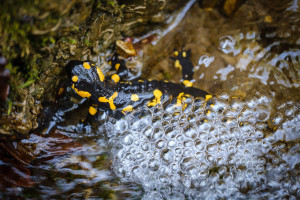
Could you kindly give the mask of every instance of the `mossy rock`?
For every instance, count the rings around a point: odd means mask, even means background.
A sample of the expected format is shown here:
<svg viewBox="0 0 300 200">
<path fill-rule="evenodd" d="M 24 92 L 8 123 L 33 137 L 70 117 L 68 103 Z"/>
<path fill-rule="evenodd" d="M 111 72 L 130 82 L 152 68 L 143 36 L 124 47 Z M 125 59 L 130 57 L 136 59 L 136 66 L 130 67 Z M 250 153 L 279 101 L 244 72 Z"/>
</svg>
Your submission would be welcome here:
<svg viewBox="0 0 300 200">
<path fill-rule="evenodd" d="M 156 28 L 162 28 L 166 26 L 166 20 L 171 13 L 184 6 L 185 2 L 179 0 L 175 1 L 154 0 L 148 1 L 97 0 L 83 1 L 77 0 L 62 2 L 58 0 L 29 2 L 21 0 L 4 1 L 0 9 L 0 54 L 7 59 L 6 67 L 10 72 L 10 92 L 6 102 L 0 104 L 0 135 L 2 140 L 8 138 L 19 139 L 27 136 L 30 132 L 38 127 L 37 120 L 45 102 L 55 102 L 59 84 L 65 77 L 64 66 L 70 59 L 82 59 L 97 60 L 100 54 L 113 46 L 116 40 L 123 37 L 138 36 Z"/>
</svg>

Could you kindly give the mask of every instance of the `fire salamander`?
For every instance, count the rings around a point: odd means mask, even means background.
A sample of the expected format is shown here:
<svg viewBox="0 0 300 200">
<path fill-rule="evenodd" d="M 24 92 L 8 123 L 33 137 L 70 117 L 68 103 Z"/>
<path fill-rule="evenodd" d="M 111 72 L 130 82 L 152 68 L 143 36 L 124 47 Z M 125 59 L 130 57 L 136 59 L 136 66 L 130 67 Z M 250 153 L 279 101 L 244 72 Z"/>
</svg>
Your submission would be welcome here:
<svg viewBox="0 0 300 200">
<path fill-rule="evenodd" d="M 128 70 L 125 64 L 124 60 L 120 60 L 117 55 L 113 56 L 110 62 L 111 66 L 115 69 L 117 73 L 110 76 L 105 76 L 100 68 L 88 61 L 81 61 L 73 60 L 68 63 L 66 67 L 68 72 L 68 76 L 71 81 L 71 86 L 76 93 L 83 98 L 88 98 L 91 103 L 89 109 L 90 115 L 95 115 L 98 109 L 105 111 L 111 111 L 125 114 L 142 105 L 147 105 L 148 107 L 152 107 L 163 102 L 163 99 L 171 96 L 176 106 L 181 106 L 182 102 L 185 98 L 190 96 L 197 97 L 202 97 L 207 99 L 211 97 L 208 93 L 200 89 L 194 88 L 192 80 L 194 67 L 190 59 L 191 54 L 190 50 L 186 51 L 180 51 L 174 50 L 174 57 L 170 57 L 175 61 L 175 67 L 180 68 L 182 72 L 182 83 L 179 84 L 166 81 L 148 80 L 136 80 L 129 82 L 123 82 L 123 79 L 128 75 Z"/>
</svg>

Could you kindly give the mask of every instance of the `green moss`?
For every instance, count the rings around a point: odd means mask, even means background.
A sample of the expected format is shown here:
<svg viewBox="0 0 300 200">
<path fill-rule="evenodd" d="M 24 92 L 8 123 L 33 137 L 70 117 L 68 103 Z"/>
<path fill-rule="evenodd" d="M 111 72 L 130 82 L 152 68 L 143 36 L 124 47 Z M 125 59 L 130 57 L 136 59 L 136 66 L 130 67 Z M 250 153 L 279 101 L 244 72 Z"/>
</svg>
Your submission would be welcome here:
<svg viewBox="0 0 300 200">
<path fill-rule="evenodd" d="M 77 40 L 73 38 L 68 38 L 69 45 L 70 44 L 77 44 Z"/>
<path fill-rule="evenodd" d="M 9 98 L 7 101 L 8 106 L 7 113 L 8 116 L 11 112 L 12 108 L 12 102 Z"/>
<path fill-rule="evenodd" d="M 93 44 L 92 43 L 88 41 L 90 40 L 85 39 L 84 42 L 84 44 L 89 45 Z"/>
<path fill-rule="evenodd" d="M 55 44 L 56 42 L 55 38 L 53 37 L 48 37 L 50 38 L 46 37 L 42 39 L 41 47 L 42 45 L 44 47 Z"/>
<path fill-rule="evenodd" d="M 12 79 L 18 79 L 17 83 L 21 82 L 21 85 L 17 88 L 23 88 L 28 86 L 34 82 L 38 76 L 38 69 L 36 65 L 36 61 L 40 56 L 36 53 L 32 47 L 32 40 L 30 39 L 31 33 L 32 28 L 30 24 L 23 21 L 21 21 L 26 19 L 20 19 L 20 7 L 16 8 L 8 3 L 6 4 L 4 3 L 2 11 L 0 17 L 0 35 L 1 37 L 0 46 L 2 46 L 1 52 L 8 61 L 7 67 L 10 71 Z M 20 1 L 27 9 L 29 5 L 24 2 Z M 12 91 L 18 91 L 13 87 L 17 87 L 12 83 Z"/>
<path fill-rule="evenodd" d="M 168 73 L 165 73 L 164 75 L 166 80 L 169 80 L 171 77 L 172 76 Z"/>
<path fill-rule="evenodd" d="M 18 88 L 24 88 L 29 86 L 36 81 L 34 79 L 30 79 L 28 80 L 24 83 L 17 87 Z"/>
<path fill-rule="evenodd" d="M 112 0 L 107 1 L 107 4 L 113 6 L 113 8 L 116 4 L 116 2 Z"/>
</svg>

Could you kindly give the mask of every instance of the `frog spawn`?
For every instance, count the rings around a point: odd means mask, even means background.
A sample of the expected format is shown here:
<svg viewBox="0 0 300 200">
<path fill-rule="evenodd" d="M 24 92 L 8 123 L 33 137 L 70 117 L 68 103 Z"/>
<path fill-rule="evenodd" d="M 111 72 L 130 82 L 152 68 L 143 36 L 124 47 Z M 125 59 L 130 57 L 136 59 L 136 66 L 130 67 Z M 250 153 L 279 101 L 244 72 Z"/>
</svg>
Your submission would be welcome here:
<svg viewBox="0 0 300 200">
<path fill-rule="evenodd" d="M 299 162 L 299 139 L 300 125 L 299 104 L 291 102 L 279 105 L 273 114 L 270 107 L 271 101 L 268 97 L 262 96 L 245 101 L 235 98 L 230 98 L 226 95 L 220 95 L 206 102 L 201 99 L 187 99 L 183 107 L 175 107 L 171 104 L 150 108 L 142 108 L 118 121 L 112 118 L 106 124 L 110 144 L 112 149 L 113 169 L 116 175 L 124 182 L 133 182 L 142 185 L 146 193 L 143 199 L 182 199 L 187 198 L 208 199 L 231 198 L 251 198 L 264 197 L 272 199 L 287 196 L 295 199 L 300 197 L 298 172 Z"/>
</svg>

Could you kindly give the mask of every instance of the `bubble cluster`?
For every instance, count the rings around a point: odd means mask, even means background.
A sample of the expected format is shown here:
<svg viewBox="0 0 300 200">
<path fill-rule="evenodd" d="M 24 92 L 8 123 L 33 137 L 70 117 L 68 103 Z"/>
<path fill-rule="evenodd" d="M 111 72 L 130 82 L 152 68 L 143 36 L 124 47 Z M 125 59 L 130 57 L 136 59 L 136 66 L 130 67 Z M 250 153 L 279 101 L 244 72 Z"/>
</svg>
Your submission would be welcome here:
<svg viewBox="0 0 300 200">
<path fill-rule="evenodd" d="M 144 108 L 120 120 L 111 119 L 106 125 L 108 129 L 113 159 L 113 169 L 116 175 L 124 182 L 134 182 L 142 185 L 146 193 L 143 199 L 172 199 L 199 198 L 203 199 L 265 197 L 277 198 L 280 196 L 299 197 L 299 178 L 297 168 L 300 162 L 299 157 L 299 143 L 285 141 L 287 134 L 293 135 L 292 141 L 299 138 L 299 105 L 292 102 L 277 108 L 281 111 L 271 115 L 270 99 L 264 96 L 246 101 L 242 101 L 238 98 L 230 98 L 226 95 L 220 95 L 206 102 L 199 99 L 188 99 L 181 108 L 170 105 L 151 108 Z M 274 123 L 273 129 L 268 123 Z"/>
</svg>

